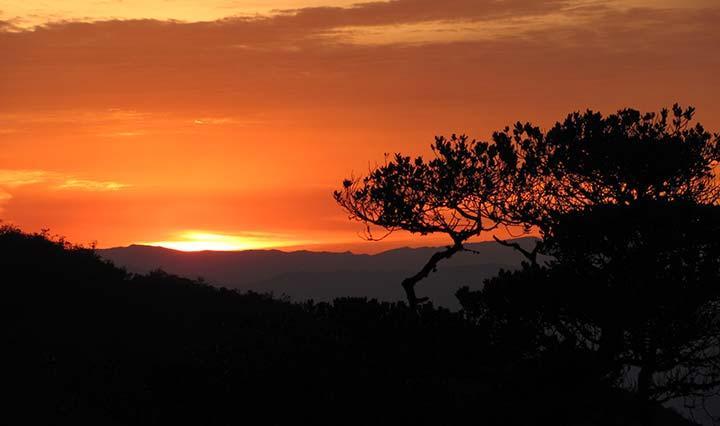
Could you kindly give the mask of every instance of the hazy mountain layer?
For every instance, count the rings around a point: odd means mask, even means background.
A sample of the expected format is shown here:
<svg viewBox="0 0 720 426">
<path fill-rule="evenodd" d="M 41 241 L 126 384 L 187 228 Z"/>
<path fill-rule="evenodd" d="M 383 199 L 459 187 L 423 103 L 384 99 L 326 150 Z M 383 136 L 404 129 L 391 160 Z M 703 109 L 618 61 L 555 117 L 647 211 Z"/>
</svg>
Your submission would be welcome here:
<svg viewBox="0 0 720 426">
<path fill-rule="evenodd" d="M 213 284 L 231 288 L 284 294 L 295 300 L 313 299 L 328 300 L 343 296 L 363 296 L 385 300 L 402 300 L 404 296 L 400 283 L 402 279 L 418 271 L 432 254 L 441 248 L 436 247 L 418 248 L 400 248 L 373 255 L 362 254 L 302 251 L 286 252 L 275 250 L 257 250 L 234 252 L 183 252 L 157 247 L 132 245 L 128 247 L 99 250 L 100 255 L 133 272 L 142 273 L 159 268 L 168 272 L 192 278 L 201 277 Z M 499 269 L 516 268 L 523 258 L 514 250 L 490 241 L 467 245 L 476 253 L 466 252 L 460 253 L 440 265 L 437 272 L 421 283 L 418 292 L 431 298 L 434 303 L 453 308 L 458 306 L 453 293 L 461 286 L 480 287 L 484 279 L 496 274 Z M 531 238 L 515 240 L 526 248 L 534 245 Z"/>
</svg>

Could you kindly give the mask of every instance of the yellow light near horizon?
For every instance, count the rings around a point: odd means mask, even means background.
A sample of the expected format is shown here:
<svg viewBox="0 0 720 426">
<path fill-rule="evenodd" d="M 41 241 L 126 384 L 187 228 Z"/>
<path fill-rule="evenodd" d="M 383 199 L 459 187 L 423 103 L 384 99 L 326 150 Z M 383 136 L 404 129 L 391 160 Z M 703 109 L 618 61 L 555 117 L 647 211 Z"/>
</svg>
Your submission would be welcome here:
<svg viewBox="0 0 720 426">
<path fill-rule="evenodd" d="M 300 241 L 287 240 L 278 235 L 258 233 L 246 233 L 242 235 L 231 235 L 197 231 L 188 231 L 178 234 L 178 240 L 149 242 L 139 243 L 144 245 L 157 246 L 182 251 L 192 252 L 201 251 L 238 251 L 245 250 L 266 249 L 295 246 L 304 243 Z"/>
</svg>

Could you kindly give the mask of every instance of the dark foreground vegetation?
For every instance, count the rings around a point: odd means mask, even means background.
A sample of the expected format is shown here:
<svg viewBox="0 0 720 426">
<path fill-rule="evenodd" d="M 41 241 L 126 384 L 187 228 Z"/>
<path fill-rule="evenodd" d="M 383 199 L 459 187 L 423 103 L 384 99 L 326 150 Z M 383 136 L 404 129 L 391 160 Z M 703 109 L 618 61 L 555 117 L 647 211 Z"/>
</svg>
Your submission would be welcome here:
<svg viewBox="0 0 720 426">
<path fill-rule="evenodd" d="M 679 398 L 700 407 L 720 390 L 720 137 L 691 122 L 694 110 L 675 106 L 656 115 L 626 109 L 608 117 L 595 113 L 573 114 L 546 133 L 527 123 L 493 134 L 493 142 L 475 142 L 465 137 L 437 138 L 432 161 L 398 155 L 363 178 L 346 180 L 334 199 L 355 219 L 390 232 L 399 229 L 421 234 L 444 232 L 454 242 L 403 283 L 408 304 L 391 304 L 359 299 L 339 299 L 331 303 L 293 303 L 258 294 L 241 294 L 158 272 L 133 276 L 100 259 L 94 251 L 5 227 L 0 232 L 0 264 L 3 279 L 4 383 L 12 392 L 9 414 L 31 424 L 290 424 L 375 425 L 385 424 L 594 425 L 681 425 L 689 422 L 662 405 Z M 498 241 L 526 257 L 522 268 L 488 279 L 480 290 L 461 289 L 456 295 L 462 308 L 458 313 L 432 307 L 419 284 L 444 260 L 468 249 L 467 239 L 500 226 L 513 226 L 536 230 L 540 237 L 532 250 L 510 241 Z"/>
<path fill-rule="evenodd" d="M 554 344 L 539 351 L 527 325 L 500 326 L 502 321 L 488 322 L 424 305 L 417 314 L 403 304 L 379 303 L 362 299 L 337 299 L 333 304 L 293 303 L 258 294 L 241 294 L 159 272 L 132 276 L 97 257 L 93 251 L 6 227 L 0 231 L 0 263 L 2 267 L 3 385 L 8 391 L 3 418 L 11 424 L 84 424 L 123 425 L 164 424 L 338 424 L 361 425 L 392 424 L 571 424 L 576 425 L 639 424 L 647 413 L 631 394 L 603 379 L 590 352 L 581 352 L 566 344 Z M 679 416 L 657 406 L 652 413 L 655 424 L 689 424 Z"/>
</svg>

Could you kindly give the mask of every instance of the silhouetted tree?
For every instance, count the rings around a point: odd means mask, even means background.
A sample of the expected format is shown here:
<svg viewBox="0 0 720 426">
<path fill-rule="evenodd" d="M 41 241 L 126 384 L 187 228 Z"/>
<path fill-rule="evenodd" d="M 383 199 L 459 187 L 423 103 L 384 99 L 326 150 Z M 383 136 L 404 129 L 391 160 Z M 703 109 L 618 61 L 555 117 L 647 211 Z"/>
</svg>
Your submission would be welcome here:
<svg viewBox="0 0 720 426">
<path fill-rule="evenodd" d="M 415 285 L 436 269 L 438 263 L 465 249 L 464 244 L 468 239 L 495 228 L 502 222 L 503 212 L 501 206 L 513 193 L 508 184 L 516 173 L 517 156 L 512 145 L 504 139 L 498 143 L 479 142 L 464 136 L 453 135 L 448 139 L 438 136 L 431 148 L 436 157 L 426 162 L 421 156 L 414 159 L 398 154 L 362 178 L 352 178 L 344 181 L 342 189 L 334 192 L 334 198 L 349 214 L 351 219 L 363 222 L 366 226 L 366 238 L 374 239 L 371 226 L 382 227 L 387 233 L 403 230 L 422 235 L 435 233 L 446 234 L 452 241 L 452 245 L 433 255 L 418 273 L 405 279 L 402 285 L 412 306 L 427 300 L 416 296 Z"/>
<path fill-rule="evenodd" d="M 637 394 L 642 400 L 663 401 L 676 397 L 706 395 L 717 391 L 720 381 L 720 185 L 716 171 L 720 157 L 720 140 L 698 124 L 691 126 L 694 109 L 675 106 L 658 114 L 643 114 L 630 108 L 606 117 L 590 111 L 572 114 L 545 134 L 529 124 L 518 124 L 498 137 L 514 141 L 521 165 L 517 175 L 523 193 L 507 206 L 509 217 L 535 227 L 542 237 L 535 253 L 524 252 L 530 261 L 520 273 L 502 275 L 503 279 L 491 281 L 481 293 L 460 292 L 461 301 L 471 316 L 494 318 L 495 325 L 507 323 L 531 333 L 560 336 L 561 341 L 595 351 L 608 380 L 619 380 L 627 372 L 637 373 L 634 379 Z M 545 267 L 536 263 L 537 252 L 554 259 Z"/>
<path fill-rule="evenodd" d="M 517 210 L 524 222 L 538 227 L 543 237 L 543 251 L 561 263 L 576 268 L 576 278 L 586 280 L 585 288 L 591 289 L 590 283 L 599 283 L 596 300 L 604 300 L 594 319 L 601 329 L 600 351 L 609 359 L 640 368 L 637 388 L 641 398 L 658 399 L 681 390 L 690 392 L 698 377 L 686 369 L 685 383 L 676 383 L 672 390 L 653 383 L 661 364 L 666 378 L 677 375 L 677 367 L 685 363 L 708 364 L 683 358 L 688 349 L 699 357 L 708 356 L 707 350 L 717 350 L 717 302 L 720 273 L 718 266 L 718 221 L 717 206 L 720 201 L 720 183 L 715 172 L 720 160 L 719 137 L 708 132 L 699 124 L 691 125 L 695 109 L 676 105 L 657 114 L 626 109 L 606 117 L 594 112 L 572 114 L 544 135 L 516 127 L 516 132 L 527 136 L 519 148 L 526 188 L 534 188 L 525 198 L 526 208 Z M 622 307 L 609 313 L 605 306 Z M 719 383 L 707 376 L 713 388 Z M 693 324 L 689 329 L 681 324 Z"/>
<path fill-rule="evenodd" d="M 571 114 L 546 132 L 529 123 L 518 123 L 493 134 L 492 142 L 469 142 L 467 137 L 438 138 L 433 148 L 436 158 L 428 162 L 398 155 L 363 178 L 346 180 L 334 198 L 354 219 L 392 231 L 400 229 L 421 234 L 446 233 L 455 244 L 434 255 L 419 273 L 403 281 L 411 305 L 421 301 L 415 296 L 414 285 L 434 270 L 438 262 L 464 249 L 463 244 L 468 238 L 499 226 L 520 224 L 536 230 L 541 237 L 533 250 L 497 240 L 522 252 L 529 261 L 520 272 L 501 275 L 480 292 L 463 291 L 459 294 L 467 316 L 483 319 L 490 330 L 504 330 L 505 336 L 527 336 L 524 341 L 533 348 L 574 347 L 593 354 L 599 377 L 614 384 L 632 372 L 638 397 L 645 401 L 662 401 L 682 395 L 706 395 L 718 389 L 720 374 L 718 345 L 720 307 L 719 224 L 720 183 L 716 171 L 720 157 L 720 137 L 693 123 L 694 109 L 676 105 L 657 114 L 625 109 L 607 116 L 591 111 Z M 553 260 L 542 266 L 537 256 L 547 255 Z"/>
</svg>

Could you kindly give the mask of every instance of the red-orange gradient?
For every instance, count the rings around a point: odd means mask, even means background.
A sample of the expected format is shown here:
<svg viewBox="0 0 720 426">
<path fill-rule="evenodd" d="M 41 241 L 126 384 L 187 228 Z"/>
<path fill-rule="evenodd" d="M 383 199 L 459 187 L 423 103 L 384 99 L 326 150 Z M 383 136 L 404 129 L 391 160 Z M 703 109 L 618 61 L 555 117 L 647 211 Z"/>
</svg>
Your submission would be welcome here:
<svg viewBox="0 0 720 426">
<path fill-rule="evenodd" d="M 382 243 L 365 243 L 356 236 L 363 227 L 350 221 L 332 200 L 331 192 L 347 176 L 364 172 L 387 152 L 426 154 L 435 134 L 466 133 L 484 140 L 494 130 L 519 120 L 531 120 L 546 127 L 573 110 L 589 108 L 610 112 L 626 105 L 652 111 L 677 101 L 698 107 L 698 119 L 711 129 L 720 130 L 720 86 L 716 71 L 720 62 L 720 7 L 715 2 L 641 1 L 599 4 L 579 1 L 400 0 L 359 5 L 329 1 L 279 2 L 275 8 L 234 10 L 224 20 L 219 9 L 194 9 L 182 0 L 160 12 L 155 2 L 127 2 L 127 9 L 95 10 L 82 1 L 65 3 L 66 18 L 121 18 L 101 21 L 32 22 L 26 9 L 0 4 L 0 218 L 30 231 L 46 228 L 80 243 L 96 242 L 102 247 L 140 243 L 158 243 L 183 249 L 285 247 L 374 251 L 402 244 L 439 244 L 442 237 L 416 238 L 401 234 Z M 261 13 L 293 7 L 292 11 Z M 204 8 L 220 7 L 211 1 Z"/>
</svg>

